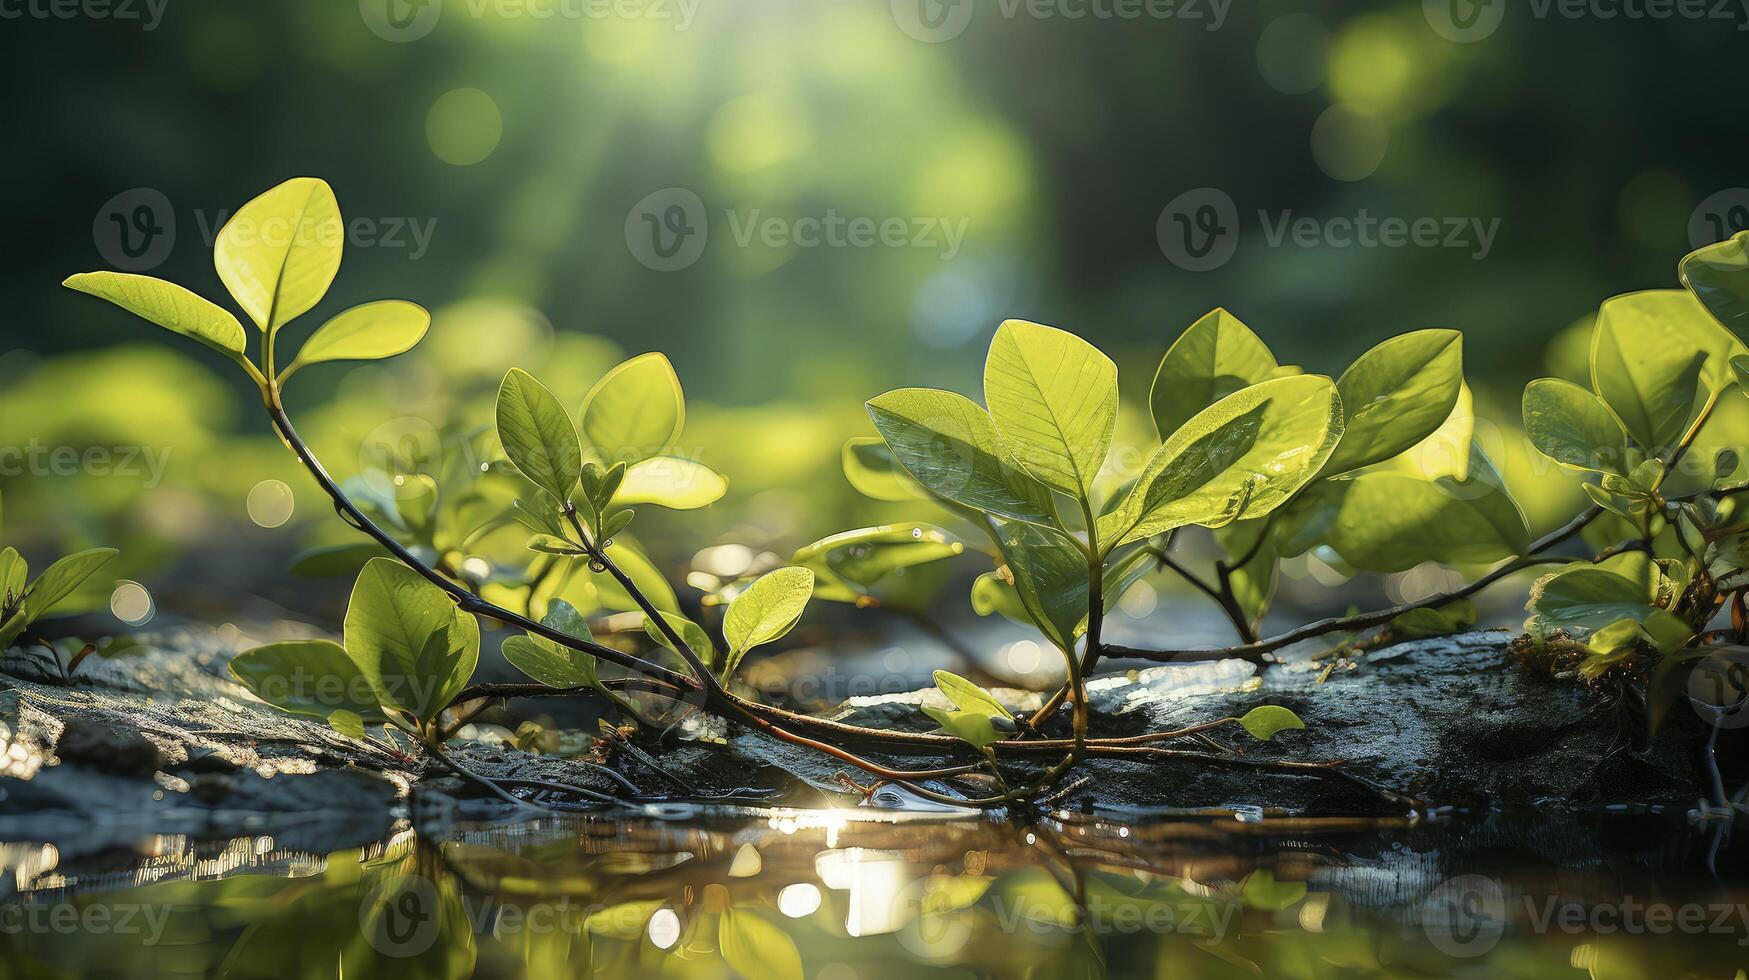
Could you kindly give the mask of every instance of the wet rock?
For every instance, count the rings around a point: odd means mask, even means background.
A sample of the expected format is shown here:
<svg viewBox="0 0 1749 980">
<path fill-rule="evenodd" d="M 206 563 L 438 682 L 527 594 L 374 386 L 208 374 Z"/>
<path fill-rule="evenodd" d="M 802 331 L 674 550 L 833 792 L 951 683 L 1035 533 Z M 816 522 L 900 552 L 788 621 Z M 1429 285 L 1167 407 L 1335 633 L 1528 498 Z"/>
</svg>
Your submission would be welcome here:
<svg viewBox="0 0 1749 980">
<path fill-rule="evenodd" d="M 55 745 L 55 753 L 62 764 L 78 766 L 123 777 L 149 778 L 159 769 L 160 755 L 157 745 L 136 731 L 122 729 L 91 718 L 82 718 L 66 723 Z"/>
</svg>

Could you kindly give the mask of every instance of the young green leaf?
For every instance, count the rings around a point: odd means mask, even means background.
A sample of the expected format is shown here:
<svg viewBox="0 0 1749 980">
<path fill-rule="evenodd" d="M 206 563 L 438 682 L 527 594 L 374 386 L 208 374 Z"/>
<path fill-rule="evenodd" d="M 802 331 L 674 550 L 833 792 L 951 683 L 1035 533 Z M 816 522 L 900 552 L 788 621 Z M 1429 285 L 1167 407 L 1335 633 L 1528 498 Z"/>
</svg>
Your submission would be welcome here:
<svg viewBox="0 0 1749 980">
<path fill-rule="evenodd" d="M 112 548 L 96 548 L 66 556 L 53 563 L 31 584 L 26 604 L 30 621 L 34 622 L 71 594 L 82 583 L 119 552 Z"/>
<path fill-rule="evenodd" d="M 1592 392 L 1565 380 L 1545 378 L 1533 381 L 1526 387 L 1523 399 L 1523 413 L 1526 435 L 1538 451 L 1562 465 L 1581 470 L 1601 472 L 1621 472 L 1627 462 L 1626 434 L 1610 409 Z"/>
<path fill-rule="evenodd" d="M 869 414 L 899 463 L 924 487 L 947 500 L 1014 520 L 1050 525 L 1055 517 L 1049 489 L 1011 460 L 989 415 L 975 403 L 955 393 L 932 389 L 901 389 L 883 394 L 867 402 Z"/>
<path fill-rule="evenodd" d="M 880 526 L 843 532 L 818 541 L 795 552 L 791 564 L 825 571 L 866 589 L 893 572 L 959 555 L 965 551 L 964 544 L 942 528 L 933 525 L 912 523 Z"/>
<path fill-rule="evenodd" d="M 950 734 L 980 749 L 1013 733 L 1016 728 L 1013 717 L 1001 703 L 980 687 L 963 678 L 944 670 L 936 670 L 934 674 L 935 684 L 954 706 L 951 710 L 938 708 L 931 705 L 919 705 L 920 709 Z"/>
<path fill-rule="evenodd" d="M 1161 361 L 1150 393 L 1150 405 L 1159 437 L 1166 440 L 1196 414 L 1238 390 L 1270 379 L 1279 367 L 1274 356 L 1256 334 L 1225 309 L 1217 309 L 1198 320 L 1177 339 Z"/>
<path fill-rule="evenodd" d="M 577 434 L 569 416 L 553 393 L 527 372 L 514 368 L 506 374 L 499 391 L 496 406 L 497 431 L 507 456 L 521 473 L 560 502 L 569 501 L 571 489 L 579 480 L 582 466 L 582 453 Z"/>
<path fill-rule="evenodd" d="M 1591 351 L 1592 386 L 1619 418 L 1630 436 L 1642 447 L 1660 455 L 1668 453 L 1681 439 L 1705 399 L 1735 381 L 1728 362 L 1749 350 L 1715 320 L 1691 293 L 1681 290 L 1651 290 L 1616 297 L 1604 303 L 1597 318 Z"/>
<path fill-rule="evenodd" d="M 985 398 L 993 421 L 1020 464 L 1037 479 L 1069 495 L 1085 499 L 1107 455 L 1115 429 L 1118 404 L 1117 366 L 1095 347 L 1069 332 L 1027 321 L 1009 320 L 1000 326 L 989 348 L 984 375 Z"/>
<path fill-rule="evenodd" d="M 704 507 L 722 498 L 729 486 L 726 479 L 702 463 L 680 457 L 656 456 L 638 461 L 625 469 L 623 479 L 612 498 L 613 502 L 623 505 L 650 504 L 677 510 L 689 510 Z"/>
<path fill-rule="evenodd" d="M 214 243 L 214 261 L 218 274 L 236 301 L 263 331 L 271 332 L 312 308 L 325 295 L 340 267 L 345 231 L 337 200 L 327 182 L 307 177 L 288 180 L 245 204 L 220 230 Z"/>
<path fill-rule="evenodd" d="M 1600 563 L 1574 562 L 1534 583 L 1526 609 L 1534 615 L 1526 625 L 1527 631 L 1541 636 L 1556 628 L 1595 631 L 1626 618 L 1644 624 L 1680 593 L 1682 584 L 1669 578 L 1668 567 L 1638 551 L 1618 555 Z"/>
<path fill-rule="evenodd" d="M 1280 519 L 1280 545 L 1283 555 L 1296 556 L 1320 545 L 1328 546 L 1354 569 L 1378 572 L 1401 572 L 1427 561 L 1455 564 L 1482 564 L 1525 552 L 1531 538 L 1523 513 L 1507 491 L 1496 470 L 1478 448 L 1473 448 L 1468 480 L 1448 478 L 1432 481 L 1391 471 L 1370 472 L 1314 484 Z"/>
<path fill-rule="evenodd" d="M 558 689 L 594 687 L 598 684 L 596 662 L 593 656 L 534 634 L 507 637 L 500 649 L 507 661 L 537 682 Z M 584 617 L 569 603 L 561 599 L 553 599 L 541 623 L 577 639 L 587 640 L 592 638 Z"/>
<path fill-rule="evenodd" d="M 752 648 L 774 641 L 789 632 L 799 620 L 813 591 L 814 575 L 811 570 L 797 566 L 787 566 L 763 575 L 733 600 L 724 615 L 723 632 L 729 647 L 729 655 L 725 662 L 724 676 L 730 676 L 742 657 Z"/>
<path fill-rule="evenodd" d="M 0 605 L 4 605 L 10 597 L 14 602 L 24 595 L 28 574 L 28 563 L 13 547 L 0 548 Z"/>
<path fill-rule="evenodd" d="M 1002 527 L 999 535 L 1002 552 L 1013 577 L 1016 590 L 1031 619 L 1055 646 L 1067 655 L 1073 655 L 1075 641 L 1087 628 L 1090 586 L 1088 560 L 1078 547 L 1061 533 L 1022 523 L 1012 523 Z"/>
<path fill-rule="evenodd" d="M 960 711 L 981 713 L 993 717 L 1011 717 L 1006 708 L 992 695 L 979 686 L 962 677 L 944 670 L 935 670 L 932 677 L 936 685 Z"/>
<path fill-rule="evenodd" d="M 246 337 L 242 326 L 234 315 L 181 286 L 151 277 L 113 272 L 94 272 L 71 276 L 62 283 L 69 288 L 107 301 L 158 325 L 199 342 L 252 369 L 246 351 Z"/>
<path fill-rule="evenodd" d="M 1252 709 L 1240 719 L 1240 724 L 1248 734 L 1260 740 L 1268 741 L 1281 732 L 1306 728 L 1303 721 L 1292 711 L 1284 707 L 1273 705 L 1264 705 Z"/>
<path fill-rule="evenodd" d="M 323 324 L 305 343 L 294 361 L 283 372 L 281 379 L 310 364 L 335 361 L 384 359 L 404 353 L 416 346 L 424 336 L 430 324 L 430 314 L 419 305 L 399 300 L 386 300 L 364 304 L 345 311 Z"/>
<path fill-rule="evenodd" d="M 368 679 L 340 644 L 325 640 L 300 640 L 269 644 L 240 653 L 228 663 L 232 676 L 256 697 L 296 716 L 328 720 L 341 711 L 377 723 L 386 720 Z"/>
<path fill-rule="evenodd" d="M 1685 257 L 1678 266 L 1683 282 L 1720 323 L 1740 335 L 1749 330 L 1749 231 L 1741 231 L 1728 240 L 1703 247 Z"/>
<path fill-rule="evenodd" d="M 976 578 L 972 586 L 970 600 L 975 613 L 982 618 L 998 613 L 1021 626 L 1036 627 L 1015 586 L 997 572 L 986 572 Z"/>
<path fill-rule="evenodd" d="M 1161 445 L 1121 504 L 1098 520 L 1098 538 L 1103 551 L 1195 523 L 1218 527 L 1238 519 L 1261 517 L 1285 502 L 1323 467 L 1341 436 L 1341 405 L 1330 379 L 1310 375 L 1279 378 L 1242 389 L 1199 413 Z"/>
<path fill-rule="evenodd" d="M 635 461 L 658 455 L 673 446 L 682 431 L 685 416 L 683 391 L 671 363 L 661 353 L 648 353 L 625 361 L 608 372 L 584 398 L 581 416 L 582 435 L 591 448 L 609 459 Z"/>
<path fill-rule="evenodd" d="M 472 615 L 461 612 L 445 592 L 408 567 L 389 559 L 372 559 L 354 584 L 345 619 L 344 646 L 383 705 L 403 711 L 427 724 L 465 687 L 477 664 L 480 642 L 478 623 Z"/>
<path fill-rule="evenodd" d="M 1360 356 L 1336 382 L 1345 412 L 1343 438 L 1324 468 L 1325 477 L 1341 474 L 1398 455 L 1436 430 L 1450 416 L 1462 385 L 1462 335 L 1454 330 L 1419 330 L 1384 341 Z"/>
<path fill-rule="evenodd" d="M 687 647 L 706 665 L 712 665 L 717 658 L 715 647 L 708 634 L 702 626 L 678 614 L 658 610 L 664 621 L 685 642 Z M 681 653 L 657 623 L 646 616 L 644 626 L 646 633 L 663 647 L 677 654 Z M 719 675 L 726 678 L 727 674 L 719 671 Z"/>
<path fill-rule="evenodd" d="M 901 467 L 881 437 L 856 437 L 847 441 L 841 451 L 841 464 L 847 480 L 857 491 L 875 500 L 897 502 L 931 499 L 929 494 Z"/>
<path fill-rule="evenodd" d="M 365 737 L 365 723 L 363 718 L 355 712 L 342 709 L 335 711 L 328 716 L 327 721 L 333 731 L 347 737 L 362 741 Z"/>
</svg>

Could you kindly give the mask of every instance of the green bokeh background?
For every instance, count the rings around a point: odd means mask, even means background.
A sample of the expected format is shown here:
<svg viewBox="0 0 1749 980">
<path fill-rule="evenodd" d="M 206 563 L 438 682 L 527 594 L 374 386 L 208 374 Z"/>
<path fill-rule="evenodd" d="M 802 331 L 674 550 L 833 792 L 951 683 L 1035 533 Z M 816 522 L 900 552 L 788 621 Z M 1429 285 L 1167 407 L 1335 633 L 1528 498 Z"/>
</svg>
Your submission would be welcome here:
<svg viewBox="0 0 1749 980">
<path fill-rule="evenodd" d="M 102 543 L 125 549 L 114 573 L 146 583 L 164 612 L 205 617 L 333 614 L 344 583 L 311 588 L 283 571 L 297 549 L 349 533 L 268 430 L 251 391 L 221 359 L 57 286 L 70 273 L 105 267 L 105 211 L 139 187 L 162 193 L 175 223 L 173 245 L 153 273 L 223 299 L 210 257 L 211 234 L 228 211 L 287 176 L 319 175 L 335 186 L 346 214 L 375 224 L 350 244 L 334 291 L 291 335 L 358 301 L 403 296 L 435 311 L 434 330 L 416 353 L 382 365 L 328 365 L 302 373 L 287 401 L 319 452 L 341 476 L 358 469 L 359 447 L 399 419 L 487 422 L 496 381 L 512 363 L 539 373 L 570 405 L 621 355 L 661 349 L 674 361 L 690 398 L 683 448 L 731 478 L 730 496 L 706 511 L 639 516 L 640 539 L 678 582 L 697 548 L 728 542 L 782 553 L 832 532 L 908 513 L 858 499 L 838 470 L 843 440 L 870 432 L 861 400 L 898 385 L 940 385 L 976 395 L 985 342 L 1005 316 L 1071 328 L 1111 353 L 1121 366 L 1129 441 L 1150 437 L 1142 406 L 1157 358 L 1184 327 L 1216 305 L 1236 311 L 1287 361 L 1333 375 L 1369 345 L 1406 329 L 1461 328 L 1485 439 L 1540 532 L 1581 501 L 1575 481 L 1532 464 L 1515 426 L 1522 383 L 1542 374 L 1584 377 L 1584 320 L 1608 295 L 1672 285 L 1703 202 L 1728 221 L 1749 198 L 1742 82 L 1749 21 L 1538 16 L 1514 3 L 1493 35 L 1468 44 L 1441 37 L 1422 2 L 1251 3 L 1182 5 L 1173 17 L 1098 17 L 1114 3 L 940 5 L 934 0 L 774 0 L 396 5 L 431 30 L 391 41 L 372 29 L 389 1 L 178 3 L 155 21 L 27 16 L 0 22 L 7 101 L 5 317 L 0 319 L 0 446 L 144 446 L 169 457 L 164 476 L 18 474 L 1 478 L 6 538 L 41 563 L 58 549 Z M 1259 210 L 1279 216 L 1435 218 L 1498 223 L 1491 249 L 1271 245 Z M 964 223 L 961 247 L 813 247 L 735 240 L 739 221 L 828 215 Z M 1240 214 L 1237 253 L 1215 271 L 1188 272 L 1171 262 L 1156 232 L 1168 202 L 1199 187 L 1226 193 Z M 711 229 L 698 261 L 679 271 L 653 271 L 634 255 L 639 202 L 670 187 L 698 194 Z M 245 511 L 252 486 L 284 479 L 297 498 L 290 524 L 263 529 Z M 970 19 L 951 38 L 912 37 L 917 8 Z"/>
</svg>

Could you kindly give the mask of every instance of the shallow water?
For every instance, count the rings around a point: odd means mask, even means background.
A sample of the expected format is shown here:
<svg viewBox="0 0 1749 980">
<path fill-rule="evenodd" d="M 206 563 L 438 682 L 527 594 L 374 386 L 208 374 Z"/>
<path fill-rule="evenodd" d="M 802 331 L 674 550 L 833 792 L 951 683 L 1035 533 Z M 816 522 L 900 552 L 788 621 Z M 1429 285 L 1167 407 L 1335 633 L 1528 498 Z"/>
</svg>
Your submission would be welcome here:
<svg viewBox="0 0 1749 980">
<path fill-rule="evenodd" d="M 1749 902 L 1741 859 L 1726 847 L 1714 875 L 1705 870 L 1713 834 L 1689 829 L 1683 813 L 1650 811 L 1581 816 L 1458 815 L 1413 821 L 1290 818 L 1255 813 L 1055 815 L 1024 825 L 950 815 L 861 810 L 652 811 L 631 821 L 575 814 L 516 824 L 460 824 L 424 837 L 406 829 L 364 848 L 320 855 L 285 849 L 269 836 L 203 843 L 167 836 L 74 857 L 76 834 L 60 845 L 21 841 L 0 845 L 0 973 L 9 976 L 109 975 L 315 977 L 652 976 L 843 980 L 930 976 L 1359 977 L 1440 976 L 1743 977 L 1749 962 Z"/>
</svg>

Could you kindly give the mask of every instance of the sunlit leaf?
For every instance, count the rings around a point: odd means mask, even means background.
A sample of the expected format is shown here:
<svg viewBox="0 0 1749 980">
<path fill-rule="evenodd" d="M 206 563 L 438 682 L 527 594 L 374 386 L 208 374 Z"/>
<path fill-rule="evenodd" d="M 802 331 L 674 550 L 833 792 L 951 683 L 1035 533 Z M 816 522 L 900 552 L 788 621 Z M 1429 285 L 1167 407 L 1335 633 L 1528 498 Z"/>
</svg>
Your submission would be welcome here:
<svg viewBox="0 0 1749 980">
<path fill-rule="evenodd" d="M 1430 481 L 1388 470 L 1316 482 L 1281 518 L 1281 550 L 1284 555 L 1298 555 L 1318 545 L 1328 546 L 1356 570 L 1398 573 L 1428 560 L 1456 564 L 1480 564 L 1523 553 L 1529 543 L 1529 531 L 1521 510 L 1509 495 L 1496 470 L 1478 448 L 1473 451 L 1469 480 L 1449 478 Z"/>
<path fill-rule="evenodd" d="M 597 684 L 596 662 L 594 656 L 534 634 L 508 637 L 502 645 L 502 653 L 511 664 L 541 684 L 560 689 L 591 687 Z M 579 640 L 592 640 L 587 623 L 574 606 L 562 599 L 553 599 L 541 620 L 542 624 Z"/>
<path fill-rule="evenodd" d="M 1072 496 L 1087 496 L 1109 450 L 1115 427 L 1118 404 L 1117 369 L 1113 362 L 1095 347 L 1069 332 L 1027 321 L 1009 320 L 1001 325 L 990 345 L 984 375 L 985 398 L 993 421 L 1020 464 L 1039 480 Z"/>
<path fill-rule="evenodd" d="M 1270 379 L 1279 366 L 1266 345 L 1239 319 L 1223 309 L 1217 309 L 1198 320 L 1175 341 L 1160 363 L 1150 394 L 1150 406 L 1160 439 L 1167 439 L 1196 414 L 1242 388 Z"/>
<path fill-rule="evenodd" d="M 1558 463 L 1575 469 L 1603 472 L 1621 472 L 1627 462 L 1626 434 L 1610 409 L 1597 395 L 1573 383 L 1557 379 L 1539 379 L 1527 385 L 1523 399 L 1523 413 L 1526 435 L 1537 450 Z"/>
<path fill-rule="evenodd" d="M 216 271 L 236 301 L 262 330 L 272 331 L 312 308 L 326 293 L 340 267 L 345 231 L 337 200 L 327 182 L 308 177 L 290 179 L 248 202 L 220 230 L 213 245 Z"/>
<path fill-rule="evenodd" d="M 693 460 L 670 456 L 656 456 L 633 463 L 625 469 L 623 478 L 612 498 L 613 502 L 623 505 L 650 504 L 678 510 L 688 510 L 706 506 L 722 498 L 727 491 L 728 481 L 710 468 Z"/>
<path fill-rule="evenodd" d="M 1679 267 L 1682 281 L 1720 322 L 1739 335 L 1749 332 L 1749 231 L 1743 231 L 1725 241 L 1706 246 L 1691 253 L 1682 260 Z"/>
<path fill-rule="evenodd" d="M 28 572 L 28 564 L 16 549 L 9 547 L 0 550 L 0 602 L 4 602 L 8 596 L 15 598 L 22 595 L 25 589 Z"/>
<path fill-rule="evenodd" d="M 336 733 L 361 741 L 365 738 L 365 721 L 359 714 L 345 709 L 338 709 L 331 713 L 327 719 L 329 725 Z"/>
<path fill-rule="evenodd" d="M 657 455 L 673 446 L 683 429 L 685 414 L 683 392 L 678 378 L 668 359 L 660 353 L 649 353 L 629 359 L 609 371 L 584 398 L 580 423 L 586 444 L 609 460 L 633 462 Z"/>
<path fill-rule="evenodd" d="M 461 612 L 445 592 L 409 568 L 388 558 L 369 561 L 354 586 L 345 619 L 344 645 L 382 704 L 404 711 L 424 723 L 435 717 L 469 681 L 477 664 L 480 641 L 478 623 L 472 615 Z"/>
<path fill-rule="evenodd" d="M 1304 729 L 1304 723 L 1295 713 L 1284 707 L 1273 705 L 1264 705 L 1252 709 L 1240 718 L 1240 725 L 1253 737 L 1267 742 L 1282 731 Z"/>
<path fill-rule="evenodd" d="M 305 342 L 296 359 L 286 370 L 286 376 L 308 364 L 336 361 L 384 359 L 404 353 L 416 346 L 426 333 L 430 323 L 430 314 L 419 305 L 399 300 L 386 300 L 361 305 L 348 310 L 327 321 Z"/>
<path fill-rule="evenodd" d="M 1032 619 L 1013 584 L 996 572 L 986 572 L 975 578 L 971 591 L 971 603 L 976 614 L 985 617 L 998 613 L 1022 626 L 1034 626 Z"/>
<path fill-rule="evenodd" d="M 1421 639 L 1455 634 L 1474 627 L 1477 621 L 1477 611 L 1473 602 L 1468 599 L 1460 599 L 1440 606 L 1415 609 L 1401 615 L 1392 620 L 1389 627 L 1392 637 L 1401 640 Z"/>
<path fill-rule="evenodd" d="M 113 272 L 75 274 L 64 281 L 64 286 L 105 300 L 169 330 L 195 340 L 243 364 L 248 364 L 245 330 L 234 315 L 181 286 L 151 277 Z"/>
<path fill-rule="evenodd" d="M 954 706 L 951 710 L 922 704 L 919 708 L 950 734 L 979 748 L 983 748 L 1012 734 L 1016 727 L 1012 716 L 1004 706 L 986 691 L 964 678 L 944 670 L 935 670 L 934 680 L 938 688 Z"/>
<path fill-rule="evenodd" d="M 1600 563 L 1574 562 L 1534 583 L 1526 608 L 1533 616 L 1526 629 L 1541 636 L 1554 629 L 1594 631 L 1627 618 L 1642 624 L 1673 601 L 1683 585 L 1670 579 L 1664 565 L 1641 552 L 1631 550 Z"/>
<path fill-rule="evenodd" d="M 50 612 L 52 608 L 74 592 L 77 587 L 120 552 L 112 548 L 96 548 L 69 555 L 54 562 L 31 584 L 25 605 L 29 618 L 33 622 Z"/>
<path fill-rule="evenodd" d="M 733 674 L 733 665 L 751 648 L 774 641 L 789 632 L 799 620 L 813 591 L 814 575 L 810 569 L 796 566 L 787 566 L 763 575 L 733 600 L 724 615 L 723 632 L 730 649 L 729 665 L 725 673 Z"/>
<path fill-rule="evenodd" d="M 1090 587 L 1088 559 L 1076 545 L 1058 532 L 1019 522 L 1005 525 L 999 535 L 1004 558 L 1013 576 L 1016 590 L 1032 621 L 1060 651 L 1072 652 L 1077 638 L 1087 629 Z"/>
<path fill-rule="evenodd" d="M 798 550 L 792 558 L 792 564 L 814 568 L 823 567 L 835 575 L 865 588 L 873 585 L 892 572 L 955 556 L 964 552 L 964 545 L 944 529 L 929 524 L 896 524 L 848 531 L 833 535 Z"/>
<path fill-rule="evenodd" d="M 330 719 L 339 711 L 376 723 L 385 720 L 369 680 L 340 644 L 325 640 L 305 640 L 274 643 L 242 652 L 230 660 L 229 669 L 235 679 L 258 698 L 292 714 L 317 719 Z"/>
<path fill-rule="evenodd" d="M 781 928 L 755 913 L 744 909 L 731 908 L 720 916 L 717 941 L 724 960 L 740 976 L 762 980 L 804 980 L 802 960 L 794 940 Z"/>
<path fill-rule="evenodd" d="M 1595 390 L 1620 419 L 1630 436 L 1642 447 L 1664 456 L 1679 442 L 1705 399 L 1736 380 L 1728 364 L 1732 358 L 1749 352 L 1738 339 L 1725 330 L 1689 292 L 1681 290 L 1653 290 L 1619 296 L 1604 303 L 1598 315 L 1591 352 L 1592 383 Z"/>
<path fill-rule="evenodd" d="M 684 641 L 688 649 L 708 666 L 717 658 L 716 650 L 708 634 L 702 626 L 676 613 L 659 611 L 663 622 Z M 644 627 L 647 634 L 665 648 L 677 654 L 681 653 L 658 623 L 646 616 Z"/>
<path fill-rule="evenodd" d="M 1462 385 L 1462 335 L 1453 330 L 1420 330 L 1392 338 L 1363 353 L 1343 374 L 1337 383 L 1344 412 L 1343 436 L 1324 469 L 1325 476 L 1341 474 L 1398 455 L 1438 429 L 1451 413 Z"/>
<path fill-rule="evenodd" d="M 549 389 L 527 372 L 513 368 L 506 375 L 499 389 L 496 406 L 497 431 L 506 454 L 525 477 L 560 501 L 566 501 L 582 470 L 582 454 L 575 428 L 562 405 Z"/>
<path fill-rule="evenodd" d="M 606 549 L 606 553 L 644 596 L 658 609 L 676 613 L 679 608 L 677 597 L 664 576 L 644 554 L 623 537 L 616 540 Z M 602 603 L 611 608 L 630 611 L 641 608 L 608 572 L 591 573 L 595 584 L 600 591 Z"/>
<path fill-rule="evenodd" d="M 1103 550 L 1195 523 L 1218 527 L 1239 519 L 1261 517 L 1285 502 L 1323 467 L 1341 434 L 1341 404 L 1330 380 L 1319 376 L 1296 376 L 1272 380 L 1238 391 L 1199 413 L 1170 437 L 1151 459 L 1129 493 L 1115 509 L 1098 520 L 1099 540 Z"/>
<path fill-rule="evenodd" d="M 1016 520 L 1049 525 L 1054 518 L 1049 489 L 1011 460 L 989 415 L 973 402 L 955 393 L 932 389 L 900 389 L 883 394 L 867 402 L 870 416 L 900 464 L 926 489 L 956 503 Z"/>
<path fill-rule="evenodd" d="M 847 480 L 857 491 L 875 500 L 899 502 L 931 499 L 930 495 L 900 466 L 883 439 L 878 437 L 856 437 L 847 441 L 841 451 L 841 464 Z"/>
</svg>

